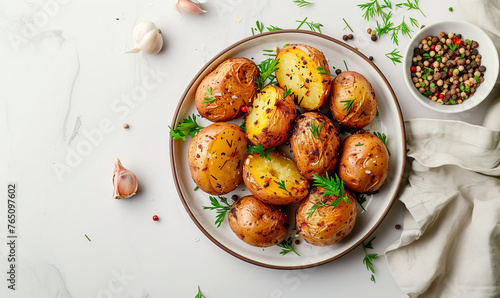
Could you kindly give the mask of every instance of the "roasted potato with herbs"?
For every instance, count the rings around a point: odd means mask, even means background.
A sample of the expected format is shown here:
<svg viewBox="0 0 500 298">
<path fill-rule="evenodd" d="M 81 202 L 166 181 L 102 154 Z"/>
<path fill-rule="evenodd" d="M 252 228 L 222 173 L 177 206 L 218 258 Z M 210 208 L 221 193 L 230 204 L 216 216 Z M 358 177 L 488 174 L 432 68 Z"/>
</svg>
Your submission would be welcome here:
<svg viewBox="0 0 500 298">
<path fill-rule="evenodd" d="M 275 73 L 278 83 L 283 89 L 287 88 L 292 90 L 292 94 L 298 106 L 308 110 L 315 110 L 320 108 L 327 99 L 330 92 L 331 77 L 329 73 L 329 67 L 323 53 L 317 49 L 311 46 L 302 44 L 291 44 L 278 51 L 275 59 L 279 59 L 278 69 Z"/>
<path fill-rule="evenodd" d="M 329 102 L 330 109 L 334 119 L 338 121 L 343 126 L 350 128 L 363 128 L 372 122 L 376 116 L 377 110 L 377 101 L 374 90 L 369 81 L 362 75 L 353 71 L 346 71 L 341 73 L 332 80 L 331 92 Z"/>
<path fill-rule="evenodd" d="M 246 137 L 253 145 L 261 144 L 266 148 L 275 147 L 288 141 L 297 112 L 293 98 L 289 95 L 285 97 L 285 90 L 279 87 L 273 85 L 269 85 L 259 92 L 254 100 L 251 108 L 245 119 Z"/>
<path fill-rule="evenodd" d="M 284 205 L 297 202 L 304 198 L 308 193 L 309 182 L 300 173 L 294 161 L 288 158 L 279 152 L 274 151 L 269 153 L 266 158 L 256 152 L 248 156 L 243 165 L 243 179 L 245 184 L 251 193 L 257 198 L 266 203 L 277 205 Z"/>
<path fill-rule="evenodd" d="M 250 245 L 258 247 L 267 247 L 279 244 L 285 239 L 288 233 L 289 223 L 288 217 L 285 211 L 281 207 L 265 203 L 253 196 L 245 196 L 236 201 L 232 206 L 228 213 L 228 219 L 230 227 L 237 237 Z"/>
<path fill-rule="evenodd" d="M 241 113 L 242 106 L 250 106 L 257 91 L 255 83 L 256 79 L 259 75 L 258 68 L 254 62 L 245 58 L 231 58 L 223 62 L 203 79 L 197 88 L 195 95 L 195 103 L 198 111 L 202 117 L 214 122 L 222 122 L 237 118 Z"/>
<path fill-rule="evenodd" d="M 242 181 L 242 164 L 245 158 L 247 150 L 247 141 L 244 136 L 244 132 L 239 126 L 228 123 L 214 123 L 200 130 L 196 136 L 191 141 L 188 152 L 189 160 L 188 160 L 192 178 L 200 189 L 207 193 L 215 195 L 220 195 L 225 194 L 235 189 Z"/>
<path fill-rule="evenodd" d="M 307 112 L 297 117 L 296 123 L 296 127 L 290 139 L 291 148 L 300 173 L 307 179 L 312 180 L 314 174 L 324 176 L 326 172 L 330 174 L 336 169 L 337 165 L 340 147 L 340 139 L 337 129 L 331 120 L 323 114 L 316 112 Z"/>
<path fill-rule="evenodd" d="M 307 242 L 316 246 L 327 246 L 338 242 L 348 235 L 354 227 L 357 215 L 357 204 L 355 198 L 348 190 L 344 189 L 344 193 L 350 203 L 341 200 L 335 208 L 331 205 L 340 197 L 336 196 L 327 197 L 323 194 L 326 190 L 323 188 L 319 187 L 310 193 L 308 197 L 301 201 L 296 212 L 296 220 L 297 234 L 303 238 Z"/>
<path fill-rule="evenodd" d="M 383 141 L 378 137 L 365 130 L 361 130 L 347 137 L 343 142 L 341 146 L 341 155 L 339 161 L 338 173 L 340 178 L 344 181 L 345 186 L 354 191 L 362 193 L 367 193 L 376 191 L 383 185 L 388 175 L 389 169 L 389 153 Z"/>
</svg>

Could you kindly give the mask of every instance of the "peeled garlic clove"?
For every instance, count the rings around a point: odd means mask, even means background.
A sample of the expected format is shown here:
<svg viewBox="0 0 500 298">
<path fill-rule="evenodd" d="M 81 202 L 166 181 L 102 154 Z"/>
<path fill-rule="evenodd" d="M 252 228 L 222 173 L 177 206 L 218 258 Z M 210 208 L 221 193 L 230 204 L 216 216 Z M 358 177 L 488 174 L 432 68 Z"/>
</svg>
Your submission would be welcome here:
<svg viewBox="0 0 500 298">
<path fill-rule="evenodd" d="M 200 6 L 199 2 L 198 1 L 184 0 L 178 0 L 177 4 L 176 5 L 177 10 L 182 14 L 184 12 L 190 14 L 196 15 L 197 14 L 205 13 L 208 11 L 203 10 Z"/>
<path fill-rule="evenodd" d="M 138 181 L 134 173 L 124 168 L 119 159 L 117 157 L 117 161 L 115 164 L 113 179 L 113 187 L 114 185 L 113 197 L 116 199 L 128 198 L 136 194 L 138 187 Z"/>
<path fill-rule="evenodd" d="M 138 24 L 134 27 L 133 33 L 133 37 L 135 44 L 135 48 L 125 53 L 136 53 L 142 51 L 147 54 L 156 54 L 162 49 L 163 43 L 163 38 L 161 34 L 161 30 L 157 28 L 153 22 L 149 21 L 145 21 Z"/>
</svg>

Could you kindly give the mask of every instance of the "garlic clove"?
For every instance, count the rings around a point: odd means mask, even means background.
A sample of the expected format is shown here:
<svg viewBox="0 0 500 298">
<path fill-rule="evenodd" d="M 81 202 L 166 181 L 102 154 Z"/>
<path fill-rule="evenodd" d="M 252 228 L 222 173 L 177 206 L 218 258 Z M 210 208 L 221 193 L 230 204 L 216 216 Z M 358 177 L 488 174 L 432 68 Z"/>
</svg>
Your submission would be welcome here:
<svg viewBox="0 0 500 298">
<path fill-rule="evenodd" d="M 138 24 L 134 27 L 133 34 L 133 38 L 135 43 L 135 47 L 131 50 L 125 53 L 138 53 L 140 50 L 147 54 L 157 54 L 162 49 L 163 45 L 163 38 L 161 34 L 161 30 L 157 28 L 153 22 L 149 21 L 145 21 Z"/>
<path fill-rule="evenodd" d="M 128 198 L 136 194 L 138 187 L 138 181 L 134 173 L 127 169 L 123 167 L 120 160 L 117 157 L 117 162 L 115 163 L 113 179 L 113 184 L 114 188 L 113 193 L 113 197 L 116 199 Z"/>
<path fill-rule="evenodd" d="M 186 13 L 195 15 L 205 13 L 208 11 L 202 9 L 198 1 L 184 0 L 178 0 L 176 6 L 177 9 L 181 14 L 185 12 Z"/>
<path fill-rule="evenodd" d="M 161 33 L 161 32 L 158 28 L 147 33 L 146 34 L 138 45 L 138 48 L 145 53 L 150 54 L 157 54 L 161 49 L 163 45 L 163 39 Z"/>
</svg>

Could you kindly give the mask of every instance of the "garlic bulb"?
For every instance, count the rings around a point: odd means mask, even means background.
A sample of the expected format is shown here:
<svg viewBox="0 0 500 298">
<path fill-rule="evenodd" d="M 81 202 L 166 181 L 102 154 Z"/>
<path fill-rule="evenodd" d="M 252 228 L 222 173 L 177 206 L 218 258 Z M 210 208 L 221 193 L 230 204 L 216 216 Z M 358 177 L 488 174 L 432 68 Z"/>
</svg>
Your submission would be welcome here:
<svg viewBox="0 0 500 298">
<path fill-rule="evenodd" d="M 205 13 L 208 11 L 203 10 L 200 6 L 200 2 L 204 2 L 205 1 L 187 0 L 178 0 L 176 6 L 177 10 L 182 14 L 184 12 L 190 14 L 196 15 L 197 14 Z"/>
<path fill-rule="evenodd" d="M 113 197 L 116 199 L 128 198 L 136 194 L 138 187 L 138 182 L 136 177 L 134 173 L 130 171 L 123 167 L 119 159 L 117 157 L 117 161 L 115 164 L 113 179 L 113 187 L 114 185 Z"/>
<path fill-rule="evenodd" d="M 157 54 L 162 48 L 163 44 L 163 40 L 160 29 L 158 29 L 154 23 L 150 21 L 146 21 L 138 24 L 134 27 L 133 33 L 133 37 L 135 44 L 135 48 L 126 53 L 136 53 L 141 51 L 147 54 Z"/>
</svg>

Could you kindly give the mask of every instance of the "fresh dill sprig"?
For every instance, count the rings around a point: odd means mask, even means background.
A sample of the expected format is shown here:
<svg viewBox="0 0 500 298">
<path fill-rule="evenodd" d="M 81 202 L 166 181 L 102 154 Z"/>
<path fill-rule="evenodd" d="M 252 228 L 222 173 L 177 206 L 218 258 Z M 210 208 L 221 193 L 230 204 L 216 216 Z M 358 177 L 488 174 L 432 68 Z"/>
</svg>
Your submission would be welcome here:
<svg viewBox="0 0 500 298">
<path fill-rule="evenodd" d="M 402 63 L 401 59 L 403 58 L 402 54 L 401 56 L 399 50 L 398 51 L 396 47 L 392 52 L 388 53 L 387 53 L 384 55 L 392 61 L 395 66 L 396 64 L 397 63 Z"/>
<path fill-rule="evenodd" d="M 325 121 L 322 122 L 319 127 L 315 124 L 313 120 L 311 120 L 311 126 L 310 130 L 314 138 L 318 140 L 325 140 L 320 138 L 321 132 L 322 129 L 325 123 Z"/>
<path fill-rule="evenodd" d="M 412 25 L 413 26 L 418 28 L 419 27 L 419 23 L 418 20 L 415 19 L 410 17 L 410 21 Z"/>
<path fill-rule="evenodd" d="M 278 185 L 278 188 L 283 190 L 290 194 L 292 193 L 286 188 L 285 181 L 283 180 L 279 181 L 281 182 L 275 181 Z"/>
<path fill-rule="evenodd" d="M 170 130 L 169 134 L 174 140 L 177 139 L 181 139 L 185 142 L 187 135 L 194 137 L 200 130 L 204 128 L 204 127 L 197 124 L 196 120 L 196 116 L 194 114 L 185 119 L 183 119 L 183 122 L 178 125 L 176 129 L 173 129 L 169 126 L 168 126 Z"/>
<path fill-rule="evenodd" d="M 346 111 L 346 115 L 348 115 L 351 107 L 355 99 L 351 99 L 353 100 L 344 100 L 339 102 L 344 103 L 345 106 L 343 110 L 342 108 L 342 111 Z"/>
<path fill-rule="evenodd" d="M 201 102 L 204 104 L 211 103 L 215 101 L 216 99 L 211 93 L 211 87 L 207 87 L 204 93 L 205 96 L 204 97 L 205 101 Z"/>
<path fill-rule="evenodd" d="M 344 29 L 349 28 L 351 32 L 354 32 L 347 22 L 344 18 L 342 18 L 346 25 L 346 28 L 345 26 L 343 30 L 346 30 Z"/>
<path fill-rule="evenodd" d="M 243 121 L 240 125 L 240 129 L 241 127 L 243 131 L 246 132 L 247 130 L 245 126 L 246 126 L 246 122 L 244 119 Z"/>
<path fill-rule="evenodd" d="M 289 89 L 285 84 L 285 93 L 283 94 L 283 98 L 285 98 L 292 93 L 292 89 Z"/>
<path fill-rule="evenodd" d="M 368 271 L 372 272 L 371 277 L 371 282 L 372 280 L 375 284 L 375 277 L 374 275 L 375 271 L 373 267 L 373 261 L 378 258 L 378 254 L 374 253 L 370 254 L 367 253 L 367 249 L 373 249 L 372 242 L 375 238 L 374 236 L 373 238 L 366 243 L 362 243 L 362 245 L 365 255 L 363 262 L 366 266 Z"/>
<path fill-rule="evenodd" d="M 390 153 L 389 149 L 387 145 L 387 137 L 384 133 L 374 132 L 374 135 L 378 137 L 384 144 L 387 150 L 389 155 L 390 155 Z"/>
<path fill-rule="evenodd" d="M 364 11 L 363 16 L 367 21 L 376 16 L 376 15 L 380 16 L 384 16 L 385 12 L 384 12 L 382 7 L 379 3 L 378 0 L 374 0 L 363 4 L 359 4 L 358 7 L 359 7 Z"/>
<path fill-rule="evenodd" d="M 301 20 L 297 20 L 295 21 L 300 23 L 298 27 L 297 26 L 297 30 L 301 28 L 303 24 L 306 24 L 309 28 L 311 31 L 316 32 L 322 33 L 321 28 L 323 25 L 319 23 L 309 22 L 307 22 L 308 17 L 305 17 L 304 20 L 300 21 Z"/>
<path fill-rule="evenodd" d="M 323 75 L 336 76 L 330 73 L 321 66 L 319 66 L 315 69 L 319 70 L 318 74 Z"/>
<path fill-rule="evenodd" d="M 293 248 L 293 241 L 299 236 L 295 236 L 294 238 L 290 237 L 286 240 L 284 240 L 276 246 L 283 248 L 282 249 L 280 252 L 281 255 L 285 255 L 291 252 L 293 252 L 299 256 L 301 255 Z"/>
<path fill-rule="evenodd" d="M 389 12 L 389 13 L 383 16 L 382 19 L 383 22 L 381 26 L 377 19 L 376 23 L 376 27 L 375 29 L 377 37 L 381 38 L 381 35 L 386 34 L 387 34 L 392 30 L 393 22 L 391 21 L 390 20 L 392 16 L 392 12 Z"/>
<path fill-rule="evenodd" d="M 328 204 L 321 200 L 315 195 L 312 195 L 316 198 L 315 202 L 311 201 L 309 202 L 314 205 L 309 209 L 308 218 L 312 216 L 315 211 L 320 207 L 325 206 L 333 206 L 332 210 L 336 208 L 342 201 L 351 204 L 351 203 L 348 199 L 347 195 L 344 191 L 344 186 L 343 182 L 336 173 L 334 177 L 330 177 L 327 172 L 324 178 L 316 174 L 313 175 L 314 181 L 314 186 L 318 186 L 323 188 L 326 190 L 321 194 L 325 197 L 329 197 L 334 196 L 338 197 L 332 203 Z"/>
<path fill-rule="evenodd" d="M 296 3 L 298 7 L 304 7 L 315 3 L 311 2 L 310 2 L 302 0 L 295 0 L 292 2 Z"/>
<path fill-rule="evenodd" d="M 282 28 L 272 25 L 269 26 L 265 28 L 269 31 L 274 31 L 283 30 Z"/>
<path fill-rule="evenodd" d="M 412 10 L 412 9 L 420 11 L 423 16 L 426 17 L 426 16 L 420 8 L 419 5 L 419 0 L 414 0 L 414 2 L 407 0 L 406 4 L 405 2 L 396 4 L 396 6 L 401 8 L 403 6 L 407 7 L 407 10 Z"/>
<path fill-rule="evenodd" d="M 204 211 L 205 210 L 216 210 L 217 212 L 215 223 L 218 229 L 224 220 L 227 212 L 230 210 L 231 206 L 227 201 L 227 197 L 218 196 L 220 203 L 215 197 L 211 196 L 209 196 L 210 201 L 212 206 L 203 206 Z"/>
<path fill-rule="evenodd" d="M 201 290 L 199 286 L 198 287 L 198 292 L 194 298 L 205 298 L 201 292 Z"/>
<path fill-rule="evenodd" d="M 247 148 L 248 150 L 246 154 L 249 155 L 254 153 L 258 153 L 262 158 L 267 158 L 265 159 L 271 160 L 271 158 L 267 155 L 270 153 L 275 149 L 274 147 L 266 150 L 265 149 L 262 144 L 259 144 L 255 146 L 248 145 Z"/>
<path fill-rule="evenodd" d="M 277 59 L 269 58 L 265 60 L 264 60 L 259 64 L 257 66 L 259 70 L 260 76 L 256 79 L 257 87 L 258 91 L 263 89 L 267 86 L 272 84 L 276 84 L 275 81 L 275 77 L 274 72 L 278 70 L 279 58 Z M 266 84 L 266 81 L 269 77 L 270 81 Z"/>
</svg>

